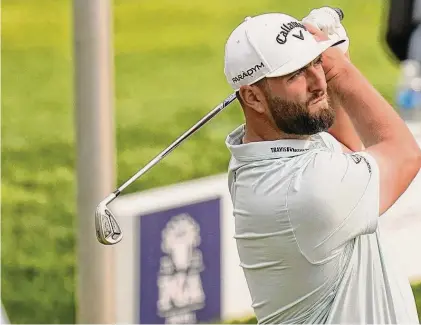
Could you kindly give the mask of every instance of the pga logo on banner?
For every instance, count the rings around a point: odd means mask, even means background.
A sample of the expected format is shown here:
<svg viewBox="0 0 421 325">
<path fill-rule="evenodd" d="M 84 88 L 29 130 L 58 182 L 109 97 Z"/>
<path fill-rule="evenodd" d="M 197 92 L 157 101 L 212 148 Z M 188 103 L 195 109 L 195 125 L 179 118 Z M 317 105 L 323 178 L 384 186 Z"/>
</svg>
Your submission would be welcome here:
<svg viewBox="0 0 421 325">
<path fill-rule="evenodd" d="M 162 317 L 166 318 L 177 319 L 176 323 L 182 321 L 195 322 L 196 318 L 193 312 L 204 308 L 205 298 L 200 274 L 204 269 L 204 265 L 202 257 L 202 252 L 197 247 L 201 242 L 200 228 L 193 218 L 186 214 L 181 214 L 171 218 L 162 233 L 161 249 L 168 255 L 161 257 L 160 270 L 157 281 L 159 290 L 158 299 L 158 314 Z M 172 315 L 175 309 L 183 309 L 188 308 L 190 312 Z"/>
<path fill-rule="evenodd" d="M 218 321 L 220 317 L 221 306 L 221 267 L 220 260 L 221 256 L 220 219 L 220 199 L 212 199 L 201 202 L 141 216 L 140 257 L 140 323 L 158 324 L 167 323 L 190 323 Z"/>
</svg>

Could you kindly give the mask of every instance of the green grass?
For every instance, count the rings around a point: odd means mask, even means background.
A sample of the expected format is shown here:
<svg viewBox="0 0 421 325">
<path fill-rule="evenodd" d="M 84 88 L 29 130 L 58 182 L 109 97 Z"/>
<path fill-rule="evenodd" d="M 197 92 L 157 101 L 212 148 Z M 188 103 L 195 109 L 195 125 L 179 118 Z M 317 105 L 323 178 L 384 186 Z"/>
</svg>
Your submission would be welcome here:
<svg viewBox="0 0 421 325">
<path fill-rule="evenodd" d="M 421 282 L 418 283 L 414 284 L 413 283 L 412 288 L 414 293 L 416 306 L 417 306 L 418 313 L 421 323 Z"/>
<path fill-rule="evenodd" d="M 75 323 L 75 291 L 75 150 L 73 86 L 72 8 L 70 0 L 2 0 L 2 230 L 2 299 L 12 321 L 16 323 Z M 117 150 L 118 185 L 123 182 L 231 92 L 223 73 L 223 56 L 225 40 L 232 29 L 246 16 L 271 11 L 285 11 L 298 17 L 304 16 L 311 8 L 326 5 L 339 5 L 346 13 L 345 23 L 351 39 L 351 56 L 353 61 L 386 98 L 392 99 L 398 69 L 378 41 L 381 37 L 382 12 L 380 0 L 326 1 L 313 0 L 301 1 L 284 0 L 238 1 L 215 0 L 211 1 L 161 0 L 153 1 L 121 0 L 114 2 L 115 108 Z M 175 151 L 142 179 L 129 188 L 128 193 L 226 171 L 229 156 L 224 141 L 227 133 L 243 121 L 238 104 L 234 104 Z"/>
</svg>

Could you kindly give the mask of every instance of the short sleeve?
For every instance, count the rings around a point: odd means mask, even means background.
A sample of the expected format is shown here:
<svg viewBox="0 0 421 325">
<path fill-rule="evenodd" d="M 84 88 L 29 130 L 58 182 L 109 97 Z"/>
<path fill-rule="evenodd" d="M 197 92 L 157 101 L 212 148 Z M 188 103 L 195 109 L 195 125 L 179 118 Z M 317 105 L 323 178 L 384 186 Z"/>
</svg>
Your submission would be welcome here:
<svg viewBox="0 0 421 325">
<path fill-rule="evenodd" d="M 312 156 L 304 169 L 292 182 L 288 191 L 287 202 L 290 222 L 293 229 L 297 243 L 302 253 L 313 263 L 318 263 L 335 255 L 340 247 L 358 236 L 373 233 L 377 230 L 379 211 L 379 173 L 377 164 L 373 157 L 364 152 L 357 152 L 352 154 L 323 151 L 318 151 Z"/>
</svg>

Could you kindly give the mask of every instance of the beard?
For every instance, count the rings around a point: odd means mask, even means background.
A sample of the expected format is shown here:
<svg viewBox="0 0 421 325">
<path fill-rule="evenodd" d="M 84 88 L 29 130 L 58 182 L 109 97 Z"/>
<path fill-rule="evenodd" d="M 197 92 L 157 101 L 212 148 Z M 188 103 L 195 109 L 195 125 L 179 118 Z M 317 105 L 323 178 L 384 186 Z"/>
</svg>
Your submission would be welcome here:
<svg viewBox="0 0 421 325">
<path fill-rule="evenodd" d="M 312 135 L 321 132 L 327 131 L 333 124 L 335 117 L 335 113 L 329 102 L 329 97 L 328 97 L 328 102 L 316 112 L 312 113 L 308 107 L 310 101 L 318 97 L 319 96 L 314 96 L 305 103 L 292 102 L 284 100 L 279 97 L 275 97 L 267 96 L 270 111 L 277 126 L 281 131 L 287 134 L 302 135 Z"/>
</svg>

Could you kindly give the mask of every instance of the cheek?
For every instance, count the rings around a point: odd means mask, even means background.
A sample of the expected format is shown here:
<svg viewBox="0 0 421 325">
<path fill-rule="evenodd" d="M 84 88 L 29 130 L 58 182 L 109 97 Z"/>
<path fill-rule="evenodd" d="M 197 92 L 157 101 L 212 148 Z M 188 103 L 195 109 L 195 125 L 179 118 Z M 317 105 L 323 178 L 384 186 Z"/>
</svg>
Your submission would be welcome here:
<svg viewBox="0 0 421 325">
<path fill-rule="evenodd" d="M 271 91 L 270 93 L 272 97 L 277 97 L 285 101 L 293 103 L 301 104 L 306 103 L 308 94 L 307 91 L 307 82 L 305 76 L 300 76 L 295 79 L 290 81 L 284 79 L 282 83 L 273 83 L 271 86 Z"/>
<path fill-rule="evenodd" d="M 285 99 L 289 101 L 296 103 L 305 103 L 307 100 L 307 84 L 305 78 L 300 77 L 300 79 L 295 82 L 291 83 L 288 88 L 287 95 L 289 97 Z"/>
</svg>

